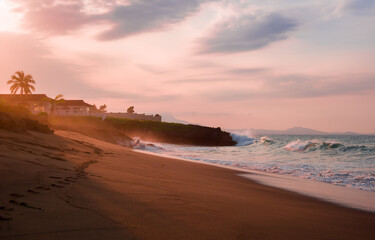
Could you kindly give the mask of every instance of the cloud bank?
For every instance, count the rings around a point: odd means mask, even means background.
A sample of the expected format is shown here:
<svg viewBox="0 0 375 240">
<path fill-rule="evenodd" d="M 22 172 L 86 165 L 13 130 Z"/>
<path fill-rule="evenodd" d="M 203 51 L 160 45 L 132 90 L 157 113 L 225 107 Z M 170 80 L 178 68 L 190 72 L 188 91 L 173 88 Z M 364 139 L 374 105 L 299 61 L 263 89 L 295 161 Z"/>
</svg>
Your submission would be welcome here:
<svg viewBox="0 0 375 240">
<path fill-rule="evenodd" d="M 256 98 L 267 99 L 289 98 L 293 99 L 316 98 L 328 96 L 365 94 L 375 90 L 375 75 L 364 74 L 350 75 L 323 76 L 298 74 L 278 75 L 267 74 L 262 77 L 262 71 L 255 76 L 251 75 L 247 77 L 237 78 L 197 78 L 181 79 L 168 82 L 169 83 L 184 85 L 186 88 L 188 84 L 196 85 L 209 83 L 216 87 L 215 91 L 201 91 L 198 95 L 210 100 L 225 102 L 234 101 L 243 101 Z M 218 85 L 225 82 L 232 83 L 230 87 L 224 84 L 222 88 Z M 256 89 L 252 88 L 255 84 L 258 86 Z"/>
<path fill-rule="evenodd" d="M 66 1 L 52 0 L 42 0 L 37 4 L 32 1 L 27 1 L 13 0 L 20 5 L 16 10 L 18 12 L 23 12 L 23 24 L 24 28 L 39 32 L 48 35 L 62 35 L 78 29 L 85 25 L 102 24 L 108 24 L 108 30 L 98 33 L 98 39 L 103 41 L 114 40 L 146 32 L 162 30 L 182 21 L 198 11 L 201 4 L 206 2 L 215 1 L 213 0 L 133 0 L 127 3 L 121 1 L 109 0 L 104 3 L 100 1 L 89 2 L 81 0 L 70 0 Z M 98 9 L 98 12 L 104 13 L 92 13 L 92 9 Z"/>
<path fill-rule="evenodd" d="M 295 19 L 290 18 L 278 13 L 274 13 L 261 17 L 256 17 L 252 15 L 247 15 L 231 19 L 216 26 L 212 34 L 201 41 L 201 48 L 198 52 L 201 54 L 218 53 L 232 53 L 256 50 L 267 46 L 274 42 L 280 41 L 288 38 L 290 32 L 295 31 L 299 24 Z"/>
<path fill-rule="evenodd" d="M 182 0 L 178 1 L 174 0 L 141 0 L 139 1 L 134 1 L 129 5 L 115 7 L 113 10 L 96 18 L 108 21 L 113 25 L 111 29 L 100 34 L 99 37 L 100 40 L 113 40 L 144 32 L 160 30 L 182 21 L 194 13 L 198 11 L 200 5 L 205 2 L 209 2 L 206 0 Z"/>
<path fill-rule="evenodd" d="M 356 14 L 361 15 L 374 14 L 375 12 L 375 1 L 373 0 L 346 0 L 343 5 L 343 9 L 346 11 Z"/>
<path fill-rule="evenodd" d="M 88 16 L 81 12 L 81 4 L 74 3 L 72 4 L 60 4 L 49 6 L 43 6 L 38 8 L 34 8 L 28 9 L 25 13 L 23 17 L 23 26 L 27 29 L 40 32 L 45 34 L 54 35 L 66 34 L 81 27 L 86 24 L 90 22 Z"/>
</svg>

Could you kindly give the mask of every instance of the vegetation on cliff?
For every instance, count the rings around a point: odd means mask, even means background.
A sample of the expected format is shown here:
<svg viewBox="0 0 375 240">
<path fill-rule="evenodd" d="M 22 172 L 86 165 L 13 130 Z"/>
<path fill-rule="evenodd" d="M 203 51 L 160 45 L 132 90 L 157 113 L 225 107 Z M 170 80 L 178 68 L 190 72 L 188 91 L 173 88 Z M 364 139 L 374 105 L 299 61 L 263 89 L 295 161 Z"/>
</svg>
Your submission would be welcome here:
<svg viewBox="0 0 375 240">
<path fill-rule="evenodd" d="M 35 131 L 50 134 L 54 132 L 46 124 L 42 124 L 48 122 L 46 114 L 33 115 L 29 110 L 24 107 L 20 106 L 10 106 L 0 102 L 0 129 L 16 132 L 20 132 Z"/>
<path fill-rule="evenodd" d="M 223 131 L 219 128 L 213 128 L 195 125 L 188 125 L 175 123 L 171 123 L 129 119 L 108 117 L 103 121 L 101 117 L 85 116 L 49 116 L 50 123 L 53 128 L 80 132 L 95 137 L 102 138 L 108 138 L 104 140 L 117 141 L 120 139 L 127 139 L 135 137 L 138 137 L 146 141 L 164 142 L 167 143 L 182 144 L 206 146 L 231 146 L 237 144 L 232 139 L 229 133 Z"/>
</svg>

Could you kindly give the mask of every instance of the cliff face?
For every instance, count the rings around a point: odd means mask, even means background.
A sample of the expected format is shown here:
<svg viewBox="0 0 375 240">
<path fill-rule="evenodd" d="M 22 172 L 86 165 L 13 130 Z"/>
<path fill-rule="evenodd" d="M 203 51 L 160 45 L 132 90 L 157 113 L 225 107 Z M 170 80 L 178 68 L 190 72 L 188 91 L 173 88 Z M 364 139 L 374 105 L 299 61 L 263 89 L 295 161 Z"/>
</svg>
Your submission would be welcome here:
<svg viewBox="0 0 375 240">
<path fill-rule="evenodd" d="M 236 144 L 232 139 L 229 133 L 223 131 L 219 128 L 213 128 L 195 125 L 189 125 L 172 123 L 149 121 L 135 120 L 120 118 L 106 118 L 102 123 L 102 119 L 97 117 L 79 116 L 72 116 L 68 117 L 50 117 L 50 123 L 53 128 L 80 132 L 88 135 L 93 134 L 98 135 L 99 132 L 108 135 L 120 140 L 122 135 L 124 140 L 135 137 L 138 137 L 145 141 L 162 142 L 167 143 L 206 146 L 232 146 Z M 106 137 L 100 136 L 101 140 Z"/>
<path fill-rule="evenodd" d="M 204 146 L 232 146 L 236 144 L 232 139 L 229 133 L 223 131 L 219 128 L 214 128 L 206 127 L 195 125 L 184 125 L 183 127 L 176 125 L 172 124 L 172 125 L 163 126 L 163 129 L 157 129 L 146 126 L 141 126 L 137 128 L 123 128 L 123 130 L 128 136 L 133 137 L 139 137 L 145 141 L 166 142 L 164 143 L 181 144 Z"/>
</svg>

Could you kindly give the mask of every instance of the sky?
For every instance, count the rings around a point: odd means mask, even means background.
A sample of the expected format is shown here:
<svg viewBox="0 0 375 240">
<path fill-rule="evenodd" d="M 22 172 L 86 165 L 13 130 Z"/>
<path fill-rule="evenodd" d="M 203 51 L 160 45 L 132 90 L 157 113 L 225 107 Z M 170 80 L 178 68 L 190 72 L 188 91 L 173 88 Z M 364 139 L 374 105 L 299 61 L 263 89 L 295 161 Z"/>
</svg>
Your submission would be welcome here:
<svg viewBox="0 0 375 240">
<path fill-rule="evenodd" d="M 375 133 L 375 0 L 165 0 L 0 0 L 0 93 L 10 93 L 6 82 L 15 71 L 20 70 L 33 75 L 36 82 L 36 93 L 46 93 L 50 98 L 62 93 L 66 99 L 83 99 L 90 104 L 107 105 L 109 111 L 120 112 L 133 105 L 138 113 L 157 113 L 198 124 L 227 129 L 284 129 L 297 126 L 327 131 L 353 131 L 361 133 Z"/>
</svg>

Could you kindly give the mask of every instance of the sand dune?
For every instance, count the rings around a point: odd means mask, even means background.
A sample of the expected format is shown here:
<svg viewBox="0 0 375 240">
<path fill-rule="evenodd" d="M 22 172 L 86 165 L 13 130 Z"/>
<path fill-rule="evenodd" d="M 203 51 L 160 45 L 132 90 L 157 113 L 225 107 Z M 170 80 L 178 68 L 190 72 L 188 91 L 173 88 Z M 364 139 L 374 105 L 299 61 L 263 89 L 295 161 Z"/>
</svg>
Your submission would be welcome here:
<svg viewBox="0 0 375 240">
<path fill-rule="evenodd" d="M 0 239 L 7 239 L 371 239 L 375 237 L 375 214 L 342 207 L 278 189 L 261 185 L 237 175 L 238 171 L 211 166 L 137 153 L 129 149 L 71 132 L 57 131 L 55 135 L 32 133 L 26 135 L 0 131 Z"/>
</svg>

